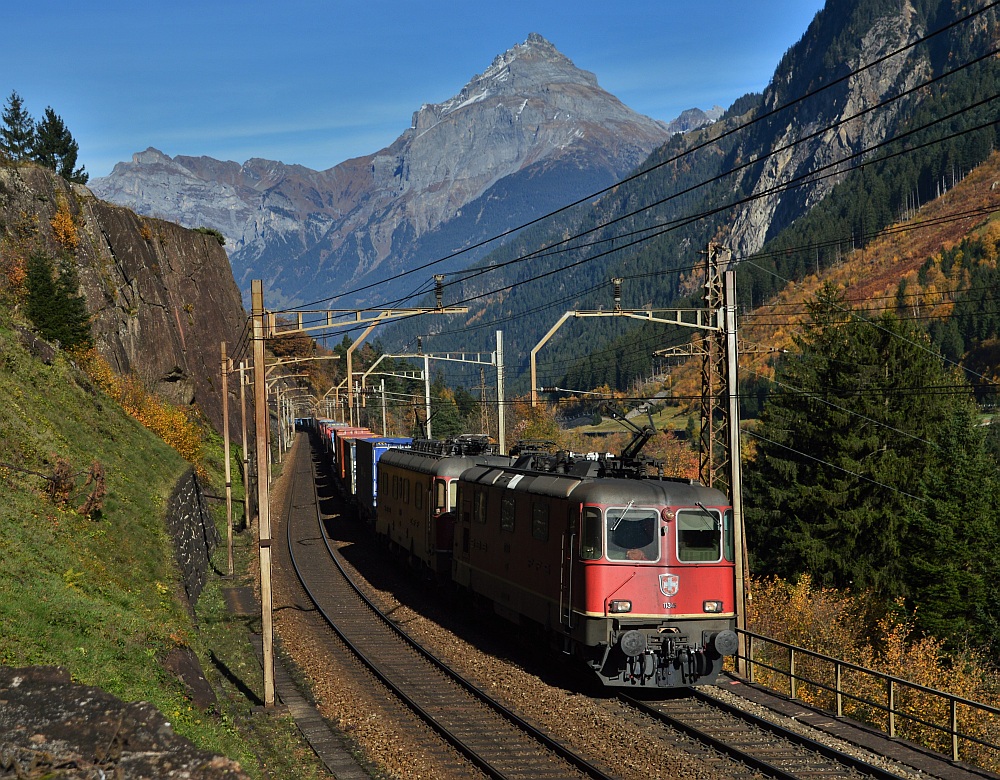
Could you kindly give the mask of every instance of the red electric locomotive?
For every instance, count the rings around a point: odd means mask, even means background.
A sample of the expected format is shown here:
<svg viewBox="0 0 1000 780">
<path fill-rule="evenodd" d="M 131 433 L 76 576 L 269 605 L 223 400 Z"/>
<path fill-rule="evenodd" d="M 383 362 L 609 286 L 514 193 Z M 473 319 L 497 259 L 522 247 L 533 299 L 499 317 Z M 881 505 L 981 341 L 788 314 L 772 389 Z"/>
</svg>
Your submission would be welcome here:
<svg viewBox="0 0 1000 780">
<path fill-rule="evenodd" d="M 431 572 L 436 578 L 446 580 L 451 574 L 452 535 L 458 478 L 466 469 L 478 463 L 510 464 L 509 458 L 495 454 L 495 449 L 486 436 L 467 435 L 446 441 L 414 440 L 411 449 L 388 449 L 378 460 L 378 505 L 374 508 L 376 533 L 387 540 L 392 547 L 405 553 L 415 567 Z"/>
<path fill-rule="evenodd" d="M 460 514 L 455 528 L 454 579 L 459 585 L 490 600 L 499 614 L 515 622 L 532 621 L 558 639 L 564 649 L 583 658 L 607 686 L 677 687 L 715 682 L 724 656 L 736 653 L 733 534 L 731 510 L 723 493 L 696 483 L 645 476 L 645 467 L 605 457 L 589 459 L 563 455 L 557 458 L 529 456 L 508 467 L 479 465 L 464 472 L 459 483 Z"/>
<path fill-rule="evenodd" d="M 514 458 L 493 455 L 482 437 L 464 437 L 448 442 L 414 442 L 413 450 L 387 450 L 379 460 L 376 532 L 405 553 L 415 565 L 490 602 L 498 614 L 515 623 L 538 625 L 565 650 L 582 658 L 606 686 L 680 687 L 715 682 L 725 656 L 737 651 L 732 512 L 725 495 L 699 483 L 649 475 L 651 463 L 637 457 L 652 429 L 643 429 L 620 457 L 531 451 Z"/>
</svg>

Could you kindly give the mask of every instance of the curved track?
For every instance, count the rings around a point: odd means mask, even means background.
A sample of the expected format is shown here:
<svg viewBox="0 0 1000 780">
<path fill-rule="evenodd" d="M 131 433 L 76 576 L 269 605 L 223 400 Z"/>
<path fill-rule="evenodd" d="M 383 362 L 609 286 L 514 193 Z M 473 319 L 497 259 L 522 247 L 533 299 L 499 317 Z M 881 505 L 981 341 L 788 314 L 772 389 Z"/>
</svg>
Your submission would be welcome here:
<svg viewBox="0 0 1000 780">
<path fill-rule="evenodd" d="M 418 645 L 362 594 L 346 572 L 321 520 L 316 490 L 316 473 L 309 446 L 300 447 L 291 467 L 286 524 L 288 552 L 303 588 L 328 626 L 379 681 L 446 742 L 486 776 L 497 778 L 610 778 L 615 777 L 526 722 Z M 619 695 L 624 702 L 662 725 L 665 742 L 676 741 L 678 733 L 700 745 L 703 752 L 723 760 L 729 768 L 725 776 L 792 778 L 895 778 L 900 776 L 867 764 L 717 701 L 696 691 L 689 697 L 650 701 Z"/>
<path fill-rule="evenodd" d="M 415 644 L 392 624 L 357 588 L 341 566 L 337 552 L 330 546 L 319 516 L 312 460 L 301 456 L 294 459 L 286 521 L 288 547 L 295 570 L 308 595 L 331 628 L 375 676 L 423 720 L 489 778 L 597 778 L 613 780 L 613 776 L 591 764 L 524 721 Z"/>
</svg>

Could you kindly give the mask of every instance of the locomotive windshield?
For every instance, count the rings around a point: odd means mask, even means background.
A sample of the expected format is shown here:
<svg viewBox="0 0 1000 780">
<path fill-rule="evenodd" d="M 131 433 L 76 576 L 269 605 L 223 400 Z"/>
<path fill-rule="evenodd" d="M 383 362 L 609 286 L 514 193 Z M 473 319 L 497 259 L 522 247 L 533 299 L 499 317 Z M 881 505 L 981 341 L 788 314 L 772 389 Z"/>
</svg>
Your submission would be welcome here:
<svg viewBox="0 0 1000 780">
<path fill-rule="evenodd" d="M 626 507 L 611 507 L 606 511 L 607 545 L 607 556 L 610 560 L 659 561 L 660 553 L 659 534 L 657 533 L 659 514 L 658 510 L 650 508 L 635 508 L 630 504 Z"/>
<path fill-rule="evenodd" d="M 700 508 L 696 510 L 681 510 L 677 512 L 677 557 L 680 562 L 715 562 L 721 559 L 722 526 L 721 519 L 717 511 Z"/>
</svg>

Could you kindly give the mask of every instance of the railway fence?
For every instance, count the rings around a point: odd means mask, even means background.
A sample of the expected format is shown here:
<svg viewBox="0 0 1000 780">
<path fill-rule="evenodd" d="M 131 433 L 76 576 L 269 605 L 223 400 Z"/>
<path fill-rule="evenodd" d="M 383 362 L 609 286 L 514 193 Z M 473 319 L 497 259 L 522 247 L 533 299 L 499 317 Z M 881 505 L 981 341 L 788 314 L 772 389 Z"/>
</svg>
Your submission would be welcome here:
<svg viewBox="0 0 1000 780">
<path fill-rule="evenodd" d="M 942 691 L 740 628 L 739 633 L 747 638 L 745 664 L 748 682 L 758 682 L 775 690 L 785 690 L 791 699 L 799 699 L 827 710 L 839 717 L 848 716 L 880 728 L 890 736 L 909 739 L 951 756 L 953 761 L 963 760 L 994 770 L 1000 763 L 1000 709 L 947 692 Z"/>
</svg>

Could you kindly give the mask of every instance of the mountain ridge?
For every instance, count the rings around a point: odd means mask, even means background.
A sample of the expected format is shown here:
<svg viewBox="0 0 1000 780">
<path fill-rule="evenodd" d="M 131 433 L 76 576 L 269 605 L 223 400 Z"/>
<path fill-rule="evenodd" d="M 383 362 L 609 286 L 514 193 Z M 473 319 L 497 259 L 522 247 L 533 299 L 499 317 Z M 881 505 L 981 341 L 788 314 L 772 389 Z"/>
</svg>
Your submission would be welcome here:
<svg viewBox="0 0 1000 780">
<path fill-rule="evenodd" d="M 91 181 L 91 189 L 101 197 L 143 213 L 172 219 L 186 225 L 211 227 L 224 233 L 237 282 L 245 291 L 251 278 L 263 278 L 271 301 L 281 305 L 333 295 L 467 247 L 610 184 L 640 164 L 651 151 L 680 129 L 707 122 L 720 110 L 686 112 L 675 127 L 637 114 L 601 88 L 595 75 L 577 67 L 542 36 L 532 32 L 525 41 L 500 54 L 453 97 L 440 103 L 426 103 L 413 113 L 410 125 L 390 146 L 321 171 L 253 158 L 241 164 L 204 157 L 169 157 L 152 148 L 134 155 L 131 163 L 119 163 L 109 177 Z M 520 205 L 512 209 L 490 192 L 496 188 Z M 406 295 L 406 289 L 391 285 L 384 298 Z M 452 270 L 474 260 L 476 254 L 442 270 Z"/>
</svg>

